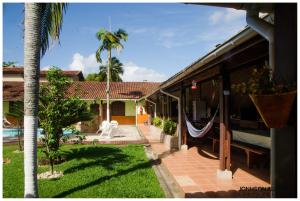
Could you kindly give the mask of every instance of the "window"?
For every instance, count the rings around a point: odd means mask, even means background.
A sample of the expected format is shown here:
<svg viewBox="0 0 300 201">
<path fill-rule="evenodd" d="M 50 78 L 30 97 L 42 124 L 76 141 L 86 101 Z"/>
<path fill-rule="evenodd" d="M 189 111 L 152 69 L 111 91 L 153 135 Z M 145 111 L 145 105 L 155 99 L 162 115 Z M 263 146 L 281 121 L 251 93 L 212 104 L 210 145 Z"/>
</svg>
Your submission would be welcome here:
<svg viewBox="0 0 300 201">
<path fill-rule="evenodd" d="M 112 102 L 111 107 L 111 115 L 114 116 L 125 116 L 125 102 L 119 101 L 114 101 L 116 102 Z"/>
</svg>

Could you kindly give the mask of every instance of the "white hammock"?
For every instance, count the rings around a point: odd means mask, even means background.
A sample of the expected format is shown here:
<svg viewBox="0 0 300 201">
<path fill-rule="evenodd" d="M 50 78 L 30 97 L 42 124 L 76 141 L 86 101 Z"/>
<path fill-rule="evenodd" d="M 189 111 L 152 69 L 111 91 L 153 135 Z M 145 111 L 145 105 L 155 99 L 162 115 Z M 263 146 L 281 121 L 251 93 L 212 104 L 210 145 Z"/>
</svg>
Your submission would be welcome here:
<svg viewBox="0 0 300 201">
<path fill-rule="evenodd" d="M 200 138 L 205 136 L 211 129 L 213 125 L 214 121 L 215 118 L 219 109 L 219 106 L 218 106 L 215 112 L 215 113 L 212 118 L 202 129 L 198 129 L 194 127 L 188 119 L 185 113 L 185 118 L 187 129 L 190 135 L 195 138 Z"/>
</svg>

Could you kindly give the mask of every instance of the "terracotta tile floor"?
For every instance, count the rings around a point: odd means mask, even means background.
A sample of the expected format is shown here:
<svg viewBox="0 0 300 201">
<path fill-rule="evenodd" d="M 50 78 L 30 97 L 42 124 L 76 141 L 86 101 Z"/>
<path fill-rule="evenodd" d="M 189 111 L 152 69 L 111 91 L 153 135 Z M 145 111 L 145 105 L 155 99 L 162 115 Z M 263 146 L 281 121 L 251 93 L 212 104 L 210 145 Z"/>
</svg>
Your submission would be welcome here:
<svg viewBox="0 0 300 201">
<path fill-rule="evenodd" d="M 152 149 L 157 155 L 161 156 L 161 161 L 164 166 L 173 177 L 179 186 L 184 192 L 186 197 L 270 197 L 270 191 L 258 191 L 254 189 L 246 191 L 241 191 L 240 187 L 264 187 L 269 188 L 270 186 L 269 172 L 267 168 L 259 168 L 255 167 L 251 169 L 248 169 L 245 164 L 245 156 L 237 152 L 232 154 L 232 166 L 231 170 L 233 175 L 233 179 L 228 181 L 221 180 L 217 178 L 217 170 L 219 166 L 219 162 L 217 154 L 212 152 L 212 146 L 210 143 L 195 147 L 192 147 L 187 150 L 183 150 L 175 152 L 171 152 L 165 147 L 163 143 L 159 143 L 160 135 L 160 130 L 155 128 L 152 126 L 139 125 L 140 130 L 148 140 Z M 163 153 L 169 153 L 164 155 Z"/>
</svg>

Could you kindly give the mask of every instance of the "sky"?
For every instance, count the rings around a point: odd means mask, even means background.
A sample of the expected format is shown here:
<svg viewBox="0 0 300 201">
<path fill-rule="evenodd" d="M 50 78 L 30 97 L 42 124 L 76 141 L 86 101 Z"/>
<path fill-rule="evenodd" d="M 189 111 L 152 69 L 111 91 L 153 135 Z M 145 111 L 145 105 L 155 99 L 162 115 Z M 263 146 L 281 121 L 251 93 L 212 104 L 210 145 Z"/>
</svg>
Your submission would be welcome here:
<svg viewBox="0 0 300 201">
<path fill-rule="evenodd" d="M 217 44 L 221 44 L 227 39 L 241 30 L 246 26 L 245 15 L 245 11 L 240 11 L 232 9 L 207 6 L 192 5 L 175 3 L 111 3 L 69 3 L 68 8 L 63 20 L 63 26 L 60 38 L 60 43 L 52 42 L 50 48 L 41 60 L 41 69 L 47 69 L 51 66 L 56 66 L 65 70 L 82 70 L 85 76 L 90 73 L 98 72 L 100 64 L 96 62 L 95 53 L 100 44 L 96 37 L 96 33 L 101 28 L 109 29 L 111 23 L 111 30 L 115 31 L 120 28 L 124 29 L 128 34 L 128 41 L 123 43 L 124 48 L 121 52 L 113 51 L 113 56 L 118 57 L 123 64 L 124 74 L 122 75 L 123 81 L 155 81 L 160 82 L 165 80 L 214 49 Z M 23 27 L 22 23 L 24 16 L 23 9 L 24 5 L 17 3 L 4 3 L 3 8 L 3 61 L 16 61 L 18 65 L 23 65 Z M 106 51 L 102 55 L 105 62 L 106 55 Z"/>
</svg>

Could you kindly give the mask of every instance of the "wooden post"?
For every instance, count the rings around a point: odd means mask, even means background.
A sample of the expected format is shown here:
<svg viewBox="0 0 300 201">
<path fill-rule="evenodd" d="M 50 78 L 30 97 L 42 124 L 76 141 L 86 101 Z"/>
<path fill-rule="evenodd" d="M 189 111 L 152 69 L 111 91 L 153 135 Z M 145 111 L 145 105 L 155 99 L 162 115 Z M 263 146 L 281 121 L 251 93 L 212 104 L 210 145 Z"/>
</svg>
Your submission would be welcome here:
<svg viewBox="0 0 300 201">
<path fill-rule="evenodd" d="M 219 166 L 218 175 L 220 178 L 227 179 L 232 179 L 232 174 L 230 170 L 230 163 L 231 165 L 230 156 L 231 135 L 230 122 L 230 81 L 229 76 L 224 67 L 222 68 L 221 69 L 220 84 L 220 139 L 220 147 L 219 151 L 220 155 L 219 156 L 220 162 Z"/>
<path fill-rule="evenodd" d="M 100 124 L 102 124 L 103 118 L 103 113 L 102 104 L 102 100 L 100 100 L 99 109 L 100 120 Z"/>
<path fill-rule="evenodd" d="M 185 102 L 185 89 L 183 87 L 183 83 L 181 83 L 180 92 L 181 107 L 181 111 L 182 115 L 181 114 L 182 119 L 181 122 L 182 138 L 182 143 L 183 145 L 187 145 L 187 134 L 185 122 L 185 106 L 186 108 L 185 104 L 186 100 Z"/>
</svg>

